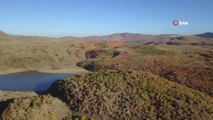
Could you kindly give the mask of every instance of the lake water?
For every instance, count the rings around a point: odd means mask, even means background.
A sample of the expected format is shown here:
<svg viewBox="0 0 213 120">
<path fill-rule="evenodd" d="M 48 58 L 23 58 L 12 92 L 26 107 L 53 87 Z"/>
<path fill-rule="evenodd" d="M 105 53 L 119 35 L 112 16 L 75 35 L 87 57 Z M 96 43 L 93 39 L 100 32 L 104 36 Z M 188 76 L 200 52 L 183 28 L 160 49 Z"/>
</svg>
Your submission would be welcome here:
<svg viewBox="0 0 213 120">
<path fill-rule="evenodd" d="M 29 72 L 23 72 L 10 74 L 4 75 L 0 75 L 0 90 L 13 91 L 35 91 L 39 92 L 40 91 L 44 91 L 48 89 L 56 80 L 59 80 L 66 77 L 74 75 L 72 74 L 54 74 L 44 73 L 31 71 Z"/>
</svg>

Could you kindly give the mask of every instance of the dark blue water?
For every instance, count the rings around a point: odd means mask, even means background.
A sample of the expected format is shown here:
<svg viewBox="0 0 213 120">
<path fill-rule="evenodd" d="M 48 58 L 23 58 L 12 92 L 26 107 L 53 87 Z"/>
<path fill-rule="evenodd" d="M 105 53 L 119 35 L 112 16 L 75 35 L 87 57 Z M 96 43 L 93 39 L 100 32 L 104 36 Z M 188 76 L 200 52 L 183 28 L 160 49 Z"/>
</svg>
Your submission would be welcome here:
<svg viewBox="0 0 213 120">
<path fill-rule="evenodd" d="M 56 80 L 59 80 L 69 76 L 73 76 L 73 74 L 54 74 L 44 73 L 32 71 L 28 72 L 23 72 L 11 74 L 4 75 L 0 75 L 0 90 L 15 91 L 35 91 L 39 92 L 40 91 L 44 91 L 48 89 Z"/>
</svg>

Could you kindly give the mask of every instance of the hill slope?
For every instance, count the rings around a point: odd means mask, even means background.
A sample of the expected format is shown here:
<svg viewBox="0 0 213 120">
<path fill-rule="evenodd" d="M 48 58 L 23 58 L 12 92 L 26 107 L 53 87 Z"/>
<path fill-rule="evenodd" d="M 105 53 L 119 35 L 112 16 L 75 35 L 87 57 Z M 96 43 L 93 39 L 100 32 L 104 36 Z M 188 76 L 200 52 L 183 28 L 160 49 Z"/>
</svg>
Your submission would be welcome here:
<svg viewBox="0 0 213 120">
<path fill-rule="evenodd" d="M 80 115 L 84 115 L 89 116 L 95 119 L 105 119 L 103 120 L 112 119 L 116 120 L 121 119 L 162 119 L 166 120 L 173 119 L 201 119 L 210 120 L 213 116 L 213 100 L 208 96 L 202 93 L 192 89 L 173 83 L 161 78 L 146 72 L 128 71 L 100 71 L 95 73 L 67 78 L 63 80 L 55 82 L 49 90 L 53 96 L 57 96 L 68 104 L 73 113 Z"/>
<path fill-rule="evenodd" d="M 213 38 L 213 33 L 209 32 L 205 32 L 207 33 L 204 33 L 196 35 L 195 36 L 206 38 Z"/>
<path fill-rule="evenodd" d="M 22 120 L 20 119 L 29 120 L 62 120 L 70 116 L 71 116 L 70 112 L 66 105 L 58 99 L 47 95 L 48 96 L 40 96 L 15 99 L 4 111 L 2 115 L 2 120 Z"/>
</svg>

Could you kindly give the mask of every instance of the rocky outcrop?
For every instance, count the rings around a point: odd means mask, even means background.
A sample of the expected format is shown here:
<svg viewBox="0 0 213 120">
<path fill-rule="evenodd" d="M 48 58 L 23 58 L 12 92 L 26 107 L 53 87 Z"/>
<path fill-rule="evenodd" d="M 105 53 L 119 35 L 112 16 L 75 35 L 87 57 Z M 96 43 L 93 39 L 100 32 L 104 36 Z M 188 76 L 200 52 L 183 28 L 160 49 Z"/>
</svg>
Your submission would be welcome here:
<svg viewBox="0 0 213 120">
<path fill-rule="evenodd" d="M 103 59 L 106 58 L 110 58 L 115 57 L 121 54 L 121 52 L 116 50 L 89 50 L 91 51 L 87 51 L 85 54 L 85 58 L 88 59 L 92 59 L 99 58 Z"/>
<path fill-rule="evenodd" d="M 95 58 L 100 54 L 104 52 L 103 50 L 92 50 L 85 53 L 86 60 L 87 59 L 91 59 Z"/>
</svg>

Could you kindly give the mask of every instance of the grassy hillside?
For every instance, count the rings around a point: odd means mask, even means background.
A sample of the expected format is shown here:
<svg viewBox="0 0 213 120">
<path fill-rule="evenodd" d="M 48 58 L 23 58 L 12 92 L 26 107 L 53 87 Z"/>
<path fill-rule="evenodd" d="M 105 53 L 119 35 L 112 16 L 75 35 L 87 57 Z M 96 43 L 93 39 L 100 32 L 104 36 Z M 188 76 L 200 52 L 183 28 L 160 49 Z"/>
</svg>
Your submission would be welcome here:
<svg viewBox="0 0 213 120">
<path fill-rule="evenodd" d="M 107 36 L 97 36 L 81 38 L 71 37 L 54 38 L 37 36 L 29 36 L 15 35 L 11 35 L 1 32 L 0 35 L 0 69 L 1 73 L 6 73 L 11 71 L 34 70 L 55 70 L 78 69 L 75 64 L 85 59 L 85 53 L 91 50 L 105 49 L 109 49 L 122 47 L 127 46 L 125 49 L 133 48 L 131 54 L 135 52 L 141 54 L 138 56 L 147 55 L 165 55 L 172 54 L 173 49 L 165 50 L 156 48 L 152 46 L 141 46 L 144 45 L 150 45 L 169 46 L 173 46 L 177 47 L 181 45 L 190 45 L 190 47 L 211 47 L 213 44 L 213 40 L 209 39 L 202 38 L 190 36 L 173 37 L 169 36 L 157 36 L 137 34 L 125 33 L 115 34 Z M 106 54 L 100 54 L 97 58 L 111 58 L 112 51 L 105 51 Z M 203 52 L 199 54 L 207 58 L 206 60 L 212 59 L 212 53 Z"/>
<path fill-rule="evenodd" d="M 173 47 L 167 46 L 138 46 L 132 48 L 134 53 L 133 55 L 132 51 L 128 50 L 128 56 L 117 57 L 112 59 L 101 59 L 103 60 L 95 59 L 87 60 L 83 62 L 78 63 L 78 65 L 88 70 L 92 71 L 105 70 L 110 70 L 108 69 L 115 70 L 141 70 L 149 72 L 167 79 L 181 84 L 207 93 L 212 96 L 213 94 L 213 60 L 211 56 L 213 52 L 211 47 L 207 47 L 203 48 L 199 46 L 178 46 Z"/>
<path fill-rule="evenodd" d="M 12 101 L 14 99 L 16 99 L 28 97 L 39 96 L 34 92 L 21 92 L 7 91 L 0 91 L 0 119 L 2 114 L 2 113 L 8 106 Z"/>
<path fill-rule="evenodd" d="M 89 41 L 87 40 L 83 41 L 79 38 L 70 37 L 54 38 L 45 37 L 29 36 L 10 35 L 5 33 L 0 33 L 0 69 L 1 73 L 6 73 L 11 71 L 13 72 L 27 70 L 53 71 L 58 71 L 62 70 L 62 72 L 67 70 L 74 69 L 80 69 L 75 64 L 85 59 L 85 52 L 95 49 L 102 48 L 111 48 L 122 45 L 122 42 L 114 41 L 108 41 L 110 42 L 102 41 Z M 72 72 L 74 71 L 69 71 Z"/>
<path fill-rule="evenodd" d="M 79 115 L 83 115 L 91 117 L 95 119 L 117 119 L 115 120 L 124 119 L 162 119 L 166 120 L 173 119 L 203 119 L 208 120 L 212 119 L 213 115 L 213 99 L 210 97 L 200 92 L 163 79 L 147 72 L 139 71 L 100 71 L 95 73 L 67 78 L 63 80 L 57 82 L 51 87 L 50 91 L 54 97 L 56 96 L 65 101 L 69 106 L 73 113 Z"/>
<path fill-rule="evenodd" d="M 75 47 L 73 42 L 50 41 L 45 41 L 41 42 L 37 41 L 18 41 L 16 42 L 6 42 L 0 43 L 0 53 L 1 57 L 0 58 L 0 64 L 1 64 L 0 68 L 1 70 L 10 69 L 39 69 L 58 69 L 62 68 L 75 66 L 75 63 L 80 60 L 84 57 L 82 51 L 79 51 L 77 47 Z"/>
<path fill-rule="evenodd" d="M 66 105 L 58 99 L 47 95 L 48 96 L 40 96 L 15 99 L 13 101 L 4 111 L 1 118 L 3 120 L 61 120 L 71 116 L 70 112 Z"/>
</svg>

